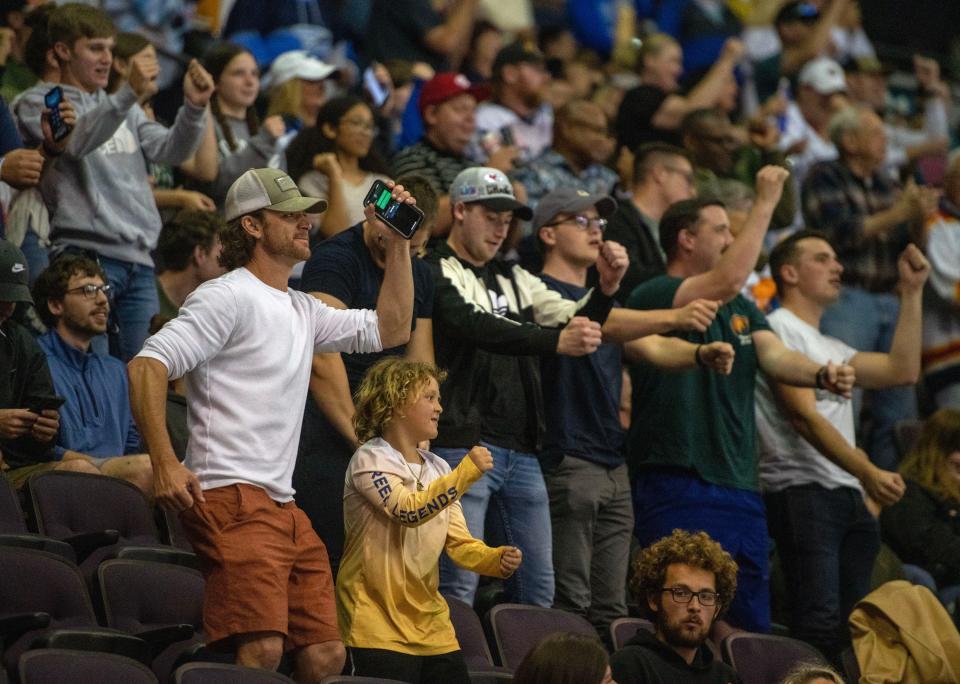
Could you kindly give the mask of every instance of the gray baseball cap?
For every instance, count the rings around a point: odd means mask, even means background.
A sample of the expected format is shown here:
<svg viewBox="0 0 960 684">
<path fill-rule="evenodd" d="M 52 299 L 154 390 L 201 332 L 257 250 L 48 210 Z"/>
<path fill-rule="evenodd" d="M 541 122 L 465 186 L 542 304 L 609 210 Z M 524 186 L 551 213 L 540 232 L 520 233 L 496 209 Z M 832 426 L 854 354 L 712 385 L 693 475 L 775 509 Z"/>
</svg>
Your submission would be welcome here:
<svg viewBox="0 0 960 684">
<path fill-rule="evenodd" d="M 263 209 L 268 209 L 280 212 L 295 212 L 320 213 L 326 210 L 327 202 L 321 198 L 304 197 L 291 177 L 281 170 L 271 168 L 249 169 L 238 177 L 230 187 L 225 198 L 224 209 L 225 220 L 229 222 L 241 216 Z"/>
<path fill-rule="evenodd" d="M 530 220 L 534 213 L 529 207 L 516 200 L 510 180 L 499 170 L 488 167 L 472 167 L 459 172 L 450 187 L 450 203 L 462 202 L 466 203 L 479 202 L 485 206 L 496 211 L 513 211 L 516 216 L 523 220 Z"/>
<path fill-rule="evenodd" d="M 7 240 L 0 239 L 0 302 L 20 302 L 33 303 L 29 288 L 27 262 L 21 250 Z"/>
<path fill-rule="evenodd" d="M 534 231 L 549 223 L 558 215 L 566 213 L 576 213 L 591 207 L 595 207 L 600 217 L 605 218 L 615 212 L 618 203 L 609 195 L 591 194 L 585 190 L 567 187 L 552 190 L 540 200 L 534 213 L 532 221 L 532 226 Z"/>
</svg>

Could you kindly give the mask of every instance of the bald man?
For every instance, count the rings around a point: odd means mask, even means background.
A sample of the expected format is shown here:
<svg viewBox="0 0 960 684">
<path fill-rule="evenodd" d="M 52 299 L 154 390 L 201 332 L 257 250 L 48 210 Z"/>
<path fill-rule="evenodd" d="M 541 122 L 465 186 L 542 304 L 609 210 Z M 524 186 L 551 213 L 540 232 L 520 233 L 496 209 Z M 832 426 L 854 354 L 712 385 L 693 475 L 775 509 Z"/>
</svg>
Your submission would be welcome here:
<svg viewBox="0 0 960 684">
<path fill-rule="evenodd" d="M 617 180 L 617 174 L 603 164 L 613 152 L 613 140 L 610 136 L 606 115 L 598 106 L 586 100 L 573 100 L 555 113 L 553 146 L 538 157 L 511 174 L 513 179 L 522 182 L 527 192 L 527 203 L 534 208 L 541 198 L 551 191 L 560 187 L 572 187 L 584 190 L 593 195 L 605 195 L 610 193 Z"/>
</svg>

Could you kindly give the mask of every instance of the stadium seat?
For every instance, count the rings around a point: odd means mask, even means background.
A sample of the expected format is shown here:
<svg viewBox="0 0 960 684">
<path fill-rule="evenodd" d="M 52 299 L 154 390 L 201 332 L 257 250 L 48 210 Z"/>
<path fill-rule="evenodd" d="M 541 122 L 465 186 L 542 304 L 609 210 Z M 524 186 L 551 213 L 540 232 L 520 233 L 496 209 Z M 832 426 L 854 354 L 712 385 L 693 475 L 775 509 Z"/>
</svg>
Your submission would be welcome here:
<svg viewBox="0 0 960 684">
<path fill-rule="evenodd" d="M 160 681 L 166 682 L 178 659 L 185 651 L 204 641 L 202 634 L 202 617 L 204 581 L 200 573 L 193 569 L 171 564 L 127 559 L 115 559 L 102 562 L 97 571 L 100 592 L 107 626 L 132 634 L 146 641 L 151 647 L 152 669 Z"/>
<path fill-rule="evenodd" d="M 293 684 L 293 680 L 279 673 L 235 665 L 212 663 L 201 663 L 189 663 L 178 668 L 175 673 L 174 678 L 175 684 Z"/>
<path fill-rule="evenodd" d="M 824 657 L 813 647 L 801 641 L 786 637 L 746 632 L 730 634 L 721 644 L 723 659 L 737 671 L 744 684 L 768 684 L 781 681 L 792 668 L 801 663 L 828 664 Z"/>
<path fill-rule="evenodd" d="M 10 481 L 5 477 L 0 476 L 0 546 L 16 546 L 47 551 L 61 555 L 72 562 L 76 562 L 76 556 L 72 548 L 67 543 L 44 536 L 30 533 L 15 489 Z"/>
<path fill-rule="evenodd" d="M 611 642 L 615 651 L 621 649 L 629 640 L 633 638 L 640 629 L 646 630 L 652 632 L 656 631 L 653 623 L 646 619 L 630 617 L 623 617 L 613 621 L 610 626 L 610 630 Z"/>
<path fill-rule="evenodd" d="M 546 636 L 559 632 L 576 633 L 599 638 L 591 624 L 583 617 L 557 609 L 515 604 L 500 604 L 490 610 L 488 618 L 492 628 L 501 665 L 512 670 L 517 668 L 530 649 Z"/>
<path fill-rule="evenodd" d="M 481 621 L 471 606 L 459 600 L 445 597 L 449 607 L 451 620 L 466 663 L 469 669 L 479 671 L 491 670 L 495 668 L 492 656 Z"/>
<path fill-rule="evenodd" d="M 848 682 L 855 683 L 859 682 L 861 674 L 859 664 L 857 660 L 856 655 L 852 647 L 848 647 L 841 653 L 841 659 L 845 675 Z"/>
<path fill-rule="evenodd" d="M 20 657 L 19 668 L 20 684 L 61 684 L 67 682 L 71 684 L 157 684 L 158 680 L 148 668 L 132 659 L 112 654 L 61 649 L 41 649 L 26 652 Z"/>
</svg>

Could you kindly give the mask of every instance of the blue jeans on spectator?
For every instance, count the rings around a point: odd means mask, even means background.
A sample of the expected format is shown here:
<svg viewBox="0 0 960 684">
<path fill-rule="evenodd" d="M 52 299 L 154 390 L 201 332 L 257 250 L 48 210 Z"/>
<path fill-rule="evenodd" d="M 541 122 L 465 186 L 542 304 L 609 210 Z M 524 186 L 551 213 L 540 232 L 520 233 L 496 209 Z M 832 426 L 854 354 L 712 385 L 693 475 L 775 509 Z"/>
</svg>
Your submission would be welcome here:
<svg viewBox="0 0 960 684">
<path fill-rule="evenodd" d="M 717 485 L 705 481 L 692 471 L 666 467 L 645 467 L 638 471 L 633 486 L 633 496 L 637 538 L 641 547 L 645 547 L 670 534 L 677 528 L 694 532 L 703 530 L 730 554 L 739 566 L 736 595 L 725 618 L 735 627 L 755 632 L 769 632 L 771 624 L 769 586 L 769 541 L 763 501 L 759 493 Z"/>
<path fill-rule="evenodd" d="M 159 312 L 159 301 L 156 286 L 154 267 L 100 256 L 99 261 L 113 290 L 111 298 L 111 318 L 119 326 L 119 349 L 110 351 L 126 362 L 133 358 L 141 349 L 148 335 L 151 318 Z M 107 340 L 98 337 L 94 342 L 94 350 L 102 353 L 106 352 Z"/>
<path fill-rule="evenodd" d="M 814 645 L 834 662 L 839 662 L 841 652 L 851 641 L 846 621 L 855 604 L 869 593 L 872 571 L 880 546 L 879 524 L 865 506 L 862 492 L 849 486 L 829 489 L 817 484 L 806 484 L 767 494 L 765 498 L 771 536 L 775 539 L 785 579 L 791 618 L 791 634 Z"/>
<path fill-rule="evenodd" d="M 845 285 L 841 291 L 839 301 L 827 309 L 821 320 L 822 333 L 838 338 L 858 351 L 867 352 L 889 352 L 899 313 L 899 301 L 896 295 L 871 293 L 855 287 Z M 916 418 L 917 412 L 915 387 L 911 386 L 870 391 L 873 424 L 867 443 L 867 452 L 871 459 L 879 468 L 896 471 L 899 459 L 894 436 L 894 425 L 899 420 Z M 855 411 L 859 415 L 861 403 L 861 391 L 857 390 L 855 398 Z"/>
<path fill-rule="evenodd" d="M 461 498 L 463 512 L 470 534 L 484 540 L 485 520 L 489 504 L 493 506 L 503 525 L 507 544 L 518 547 L 523 552 L 523 563 L 505 585 L 510 602 L 552 607 L 554 595 L 554 582 L 550 515 L 547 490 L 539 463 L 535 455 L 503 448 L 482 441 L 481 445 L 489 449 L 494 459 L 494 467 L 473 484 Z M 440 567 L 440 589 L 443 594 L 473 605 L 479 578 L 477 574 L 458 567 L 444 554 Z M 455 468 L 469 451 L 461 448 L 434 448 L 434 452 Z"/>
<path fill-rule="evenodd" d="M 49 266 L 49 256 L 47 248 L 41 245 L 39 236 L 32 230 L 28 228 L 25 233 L 23 243 L 19 246 L 27 261 L 29 280 L 31 287 L 41 272 L 42 272 Z"/>
</svg>

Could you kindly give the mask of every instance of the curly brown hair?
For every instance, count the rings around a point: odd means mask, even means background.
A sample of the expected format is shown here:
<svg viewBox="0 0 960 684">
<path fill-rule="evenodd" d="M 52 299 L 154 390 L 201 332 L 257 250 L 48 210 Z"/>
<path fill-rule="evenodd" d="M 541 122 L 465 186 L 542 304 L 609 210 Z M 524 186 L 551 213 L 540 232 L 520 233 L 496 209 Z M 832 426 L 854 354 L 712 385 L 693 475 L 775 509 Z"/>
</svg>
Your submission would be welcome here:
<svg viewBox="0 0 960 684">
<path fill-rule="evenodd" d="M 646 598 L 652 594 L 658 594 L 664 585 L 667 569 L 671 564 L 682 564 L 712 572 L 715 576 L 719 608 L 718 617 L 728 608 L 736 592 L 738 566 L 731 556 L 704 531 L 690 532 L 676 528 L 670 536 L 661 539 L 638 553 L 633 563 L 633 573 L 630 579 L 630 588 L 642 609 L 650 613 Z"/>
<path fill-rule="evenodd" d="M 381 435 L 393 416 L 395 410 L 400 409 L 416 399 L 430 378 L 435 379 L 439 385 L 446 379 L 446 372 L 429 363 L 409 361 L 395 355 L 376 362 L 368 369 L 354 396 L 356 411 L 353 421 L 358 440 L 362 443 Z"/>
<path fill-rule="evenodd" d="M 82 276 L 99 277 L 104 283 L 108 283 L 108 278 L 98 263 L 92 258 L 85 255 L 67 253 L 57 258 L 42 272 L 38 276 L 33 287 L 33 297 L 38 315 L 43 323 L 49 328 L 56 327 L 58 319 L 50 310 L 48 301 L 63 301 L 70 279 L 75 276 Z"/>
<path fill-rule="evenodd" d="M 263 210 L 258 210 L 244 215 L 230 221 L 219 230 L 218 234 L 222 247 L 221 252 L 218 257 L 219 264 L 227 270 L 233 270 L 247 264 L 252 257 L 256 244 L 256 239 L 245 230 L 241 223 L 244 216 L 254 216 L 259 222 L 264 220 Z"/>
</svg>

